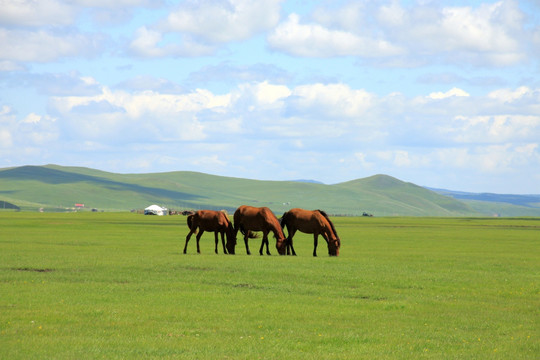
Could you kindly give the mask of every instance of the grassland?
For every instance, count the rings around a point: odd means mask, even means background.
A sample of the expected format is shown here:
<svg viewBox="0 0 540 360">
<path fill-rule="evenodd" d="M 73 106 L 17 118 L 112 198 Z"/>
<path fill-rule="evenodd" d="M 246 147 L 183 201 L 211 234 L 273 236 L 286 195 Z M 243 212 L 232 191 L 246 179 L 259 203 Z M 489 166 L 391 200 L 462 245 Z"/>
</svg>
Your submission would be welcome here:
<svg viewBox="0 0 540 360">
<path fill-rule="evenodd" d="M 205 234 L 201 241 L 202 254 L 197 256 L 193 239 L 185 256 L 181 254 L 187 229 L 184 217 L 152 217 L 123 213 L 56 213 L 0 212 L 0 359 L 123 359 L 127 358 L 162 359 L 430 359 L 531 359 L 540 357 L 539 332 L 540 219 L 410 218 L 334 218 L 343 245 L 338 259 L 325 256 L 324 247 L 319 249 L 319 258 L 312 258 L 312 237 L 300 233 L 294 239 L 298 257 L 247 256 L 241 244 L 235 256 L 214 255 L 213 235 Z"/>
</svg>

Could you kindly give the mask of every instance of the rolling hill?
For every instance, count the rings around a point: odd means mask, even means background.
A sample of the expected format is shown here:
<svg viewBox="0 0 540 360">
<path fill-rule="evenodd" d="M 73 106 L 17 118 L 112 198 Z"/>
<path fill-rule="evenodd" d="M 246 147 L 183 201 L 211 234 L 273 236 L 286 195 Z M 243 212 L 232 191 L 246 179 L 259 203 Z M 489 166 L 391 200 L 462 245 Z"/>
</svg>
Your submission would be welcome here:
<svg viewBox="0 0 540 360">
<path fill-rule="evenodd" d="M 532 194 L 528 195 L 502 194 L 486 193 L 474 193 L 448 190 L 444 189 L 428 188 L 428 189 L 443 195 L 457 199 L 467 204 L 472 208 L 477 211 L 484 214 L 492 214 L 502 216 L 540 216 L 540 195 L 536 195 Z"/>
<path fill-rule="evenodd" d="M 364 211 L 379 216 L 481 216 L 482 212 L 457 199 L 437 193 L 428 189 L 384 175 L 380 175 L 332 185 L 310 182 L 288 181 L 264 181 L 218 176 L 185 171 L 143 174 L 117 174 L 87 168 L 48 165 L 44 166 L 28 166 L 0 169 L 0 200 L 14 205 L 24 210 L 35 210 L 42 208 L 46 211 L 61 210 L 74 207 L 74 203 L 84 203 L 86 209 L 94 208 L 107 211 L 124 211 L 143 208 L 154 203 L 173 209 L 225 209 L 231 212 L 240 205 L 267 206 L 279 214 L 293 207 L 312 209 L 321 208 L 335 215 L 361 215 Z"/>
</svg>

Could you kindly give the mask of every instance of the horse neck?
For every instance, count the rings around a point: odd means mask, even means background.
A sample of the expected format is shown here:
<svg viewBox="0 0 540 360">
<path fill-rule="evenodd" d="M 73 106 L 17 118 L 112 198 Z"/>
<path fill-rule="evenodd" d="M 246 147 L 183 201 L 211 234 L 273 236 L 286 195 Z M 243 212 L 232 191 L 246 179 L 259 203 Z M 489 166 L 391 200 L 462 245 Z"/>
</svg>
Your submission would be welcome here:
<svg viewBox="0 0 540 360">
<path fill-rule="evenodd" d="M 337 232 L 332 222 L 329 218 L 325 212 L 319 210 L 319 211 L 326 221 L 327 223 L 327 227 L 326 225 L 328 235 L 334 240 L 335 239 L 339 239 L 337 233 Z"/>
<path fill-rule="evenodd" d="M 270 228 L 270 229 L 274 234 L 274 236 L 278 239 L 283 239 L 285 238 L 280 222 L 276 219 L 274 220 L 269 222 Z"/>
</svg>

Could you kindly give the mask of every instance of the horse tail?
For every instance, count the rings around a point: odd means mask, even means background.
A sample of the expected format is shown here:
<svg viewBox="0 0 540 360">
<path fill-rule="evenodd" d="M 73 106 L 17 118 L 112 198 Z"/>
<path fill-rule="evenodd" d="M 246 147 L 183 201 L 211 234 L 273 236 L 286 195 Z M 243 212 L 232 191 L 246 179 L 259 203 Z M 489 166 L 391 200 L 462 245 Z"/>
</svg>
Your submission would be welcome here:
<svg viewBox="0 0 540 360">
<path fill-rule="evenodd" d="M 259 237 L 258 234 L 254 233 L 253 231 L 247 230 L 244 228 L 242 224 L 240 224 L 239 227 L 240 232 L 245 236 L 247 231 L 248 238 L 253 239 L 255 239 Z"/>
<path fill-rule="evenodd" d="M 188 215 L 187 220 L 187 222 L 188 228 L 196 234 L 198 231 L 196 227 L 194 228 L 193 229 L 194 223 L 194 214 L 190 214 L 192 215 Z"/>
<path fill-rule="evenodd" d="M 337 232 L 333 223 L 330 219 L 326 212 L 322 210 L 317 210 L 320 214 L 324 216 L 330 225 L 333 232 L 337 239 L 339 240 L 339 236 L 338 236 Z"/>
</svg>

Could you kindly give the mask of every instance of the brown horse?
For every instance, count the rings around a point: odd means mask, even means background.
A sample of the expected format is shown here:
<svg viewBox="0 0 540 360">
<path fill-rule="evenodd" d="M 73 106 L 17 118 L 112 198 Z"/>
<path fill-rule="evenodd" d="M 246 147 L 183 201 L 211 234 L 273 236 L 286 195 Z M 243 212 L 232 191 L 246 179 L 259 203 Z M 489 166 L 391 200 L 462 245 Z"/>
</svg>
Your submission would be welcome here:
<svg viewBox="0 0 540 360">
<path fill-rule="evenodd" d="M 280 220 L 282 228 L 287 227 L 288 234 L 287 243 L 287 254 L 289 254 L 289 247 L 292 251 L 292 255 L 296 255 L 293 245 L 293 237 L 297 230 L 314 235 L 314 247 L 313 256 L 317 256 L 316 250 L 318 243 L 318 234 L 322 235 L 328 245 L 329 256 L 338 256 L 341 243 L 334 226 L 332 222 L 324 211 L 318 210 L 311 211 L 297 208 L 294 208 L 285 213 Z"/>
<path fill-rule="evenodd" d="M 197 245 L 197 252 L 200 253 L 199 241 L 204 231 L 210 231 L 215 233 L 215 253 L 218 254 L 218 233 L 220 233 L 223 247 L 223 252 L 227 254 L 224 237 L 225 233 L 227 236 L 227 243 L 231 242 L 235 242 L 235 232 L 232 223 L 229 219 L 226 214 L 220 211 L 206 210 L 200 210 L 187 217 L 187 223 L 190 231 L 186 237 L 185 247 L 182 253 L 186 254 L 188 243 L 193 233 L 197 233 L 197 229 L 200 229 L 196 237 Z"/>
<path fill-rule="evenodd" d="M 243 205 L 234 212 L 234 224 L 235 234 L 240 230 L 244 236 L 244 240 L 247 254 L 251 255 L 248 244 L 248 238 L 253 237 L 252 232 L 255 231 L 263 231 L 263 237 L 259 253 L 263 256 L 263 248 L 266 243 L 266 254 L 271 255 L 269 251 L 268 233 L 272 231 L 276 239 L 276 247 L 280 255 L 285 255 L 286 245 L 286 240 L 279 222 L 276 217 L 268 207 L 260 207 L 260 208 Z M 234 245 L 230 246 L 228 245 L 229 253 L 234 254 Z"/>
</svg>

